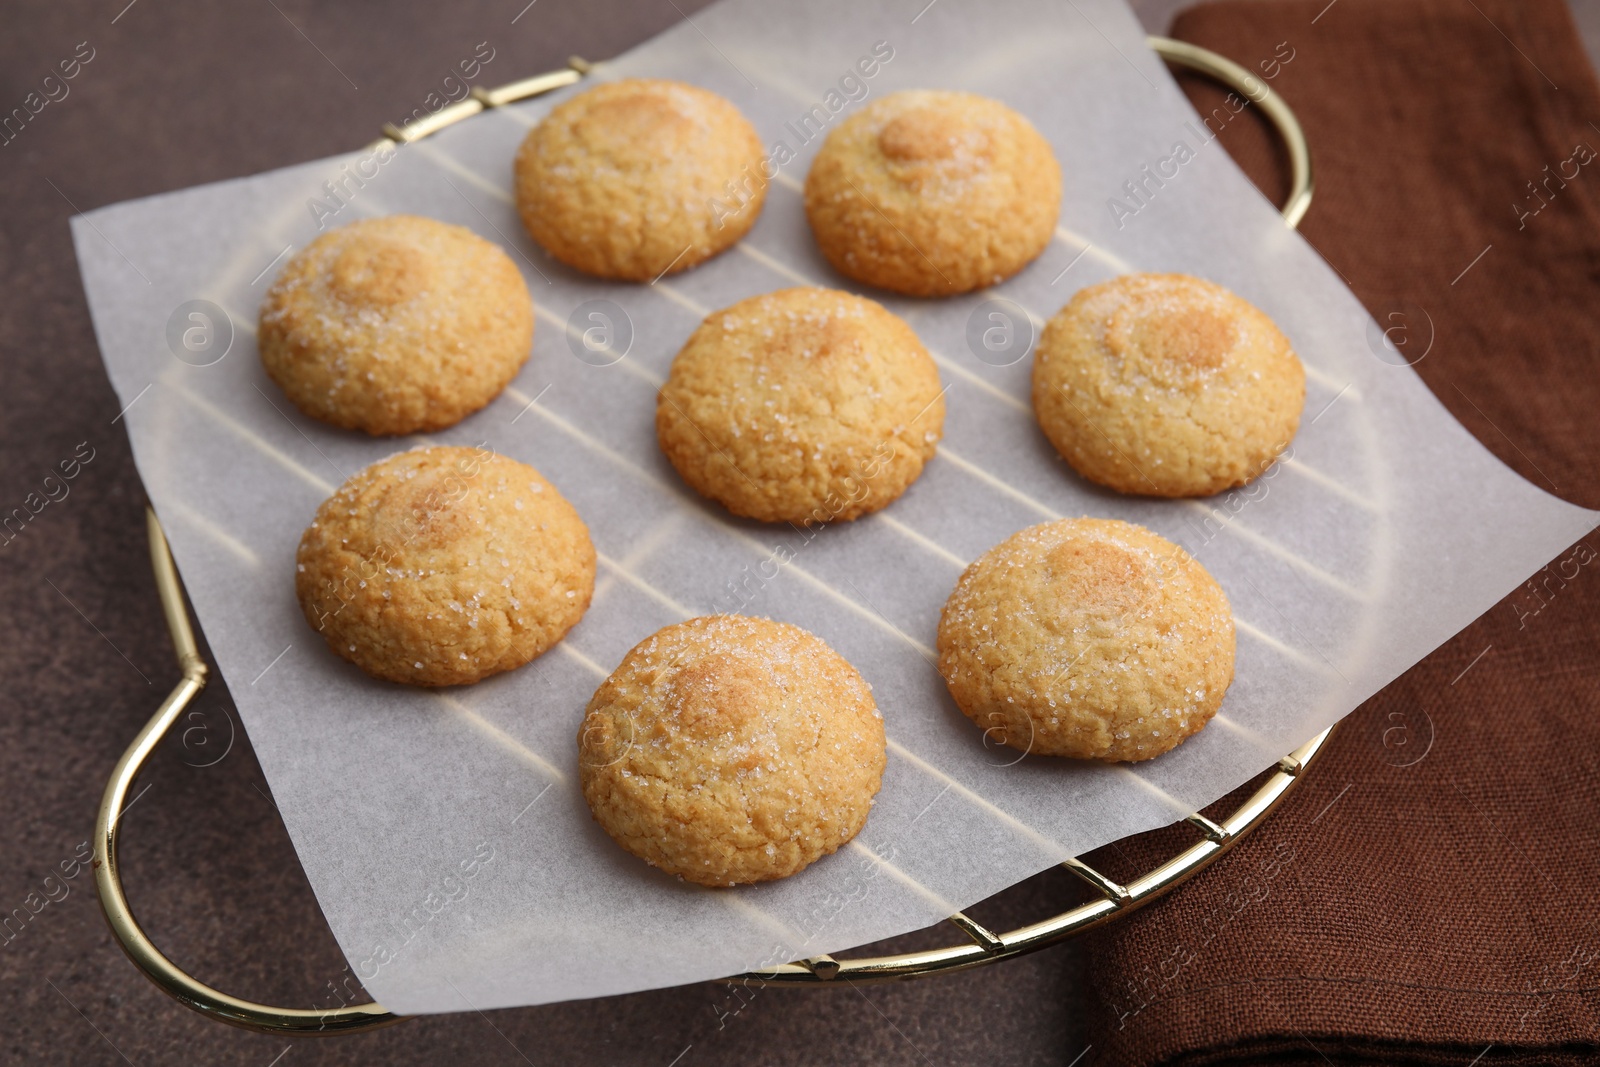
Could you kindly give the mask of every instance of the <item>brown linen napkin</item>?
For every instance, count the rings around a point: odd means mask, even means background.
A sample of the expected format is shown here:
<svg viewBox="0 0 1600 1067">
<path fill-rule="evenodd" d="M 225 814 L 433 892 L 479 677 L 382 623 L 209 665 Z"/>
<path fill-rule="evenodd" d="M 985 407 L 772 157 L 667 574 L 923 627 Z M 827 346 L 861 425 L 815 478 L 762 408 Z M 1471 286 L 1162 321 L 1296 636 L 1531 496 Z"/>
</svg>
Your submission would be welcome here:
<svg viewBox="0 0 1600 1067">
<path fill-rule="evenodd" d="M 1339 1063 L 1600 1063 L 1600 773 L 1600 535 L 1590 535 L 1348 718 L 1300 788 L 1254 836 L 1171 898 L 1089 936 L 1087 1020 L 1095 1064 Z M 1304 124 L 1317 168 L 1317 197 L 1301 230 L 1358 295 L 1445 406 L 1519 474 L 1571 501 L 1600 508 L 1600 94 L 1562 0 L 1226 0 L 1182 13 L 1173 33 L 1242 62 L 1284 95 Z M 1268 196 L 1282 196 L 1286 170 L 1272 136 L 1251 109 L 1222 126 L 1221 140 Z M 1160 854 L 1166 831 L 1103 849 L 1091 862 L 1127 875 Z M 1195 79 L 1184 84 L 1203 115 L 1223 103 L 1223 93 Z"/>
</svg>

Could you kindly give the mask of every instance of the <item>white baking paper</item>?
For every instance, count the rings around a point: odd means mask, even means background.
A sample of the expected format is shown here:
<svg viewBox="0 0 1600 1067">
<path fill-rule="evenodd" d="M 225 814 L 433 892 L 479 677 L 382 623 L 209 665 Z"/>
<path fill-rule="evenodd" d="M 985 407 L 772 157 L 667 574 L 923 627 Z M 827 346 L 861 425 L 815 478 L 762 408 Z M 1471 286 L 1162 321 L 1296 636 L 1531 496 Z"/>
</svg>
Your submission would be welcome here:
<svg viewBox="0 0 1600 1067">
<path fill-rule="evenodd" d="M 782 5 L 725 0 L 595 73 L 683 78 L 732 98 L 771 145 L 789 148 L 758 224 L 735 251 L 651 286 L 603 284 L 560 267 L 525 239 L 509 197 L 512 155 L 531 124 L 574 89 L 476 118 L 383 159 L 360 153 L 114 206 L 73 220 L 95 326 L 145 485 L 168 533 L 190 596 L 316 894 L 353 969 L 382 1004 L 399 1013 L 439 1012 L 584 998 L 700 980 L 839 950 L 930 924 L 1068 856 L 1172 821 L 1216 799 L 1342 716 L 1505 595 L 1597 520 L 1520 479 L 1475 442 L 1395 355 L 1341 281 L 1248 184 L 1181 97 L 1127 10 L 1114 0 L 822 0 Z M 329 225 L 399 211 L 460 223 L 513 250 L 540 311 L 532 358 L 509 391 L 436 441 L 489 447 L 540 468 L 581 511 L 602 557 L 594 607 L 561 645 L 527 667 L 465 689 L 431 693 L 373 681 L 329 653 L 294 604 L 293 551 L 316 506 L 350 473 L 420 439 L 376 440 L 304 419 L 262 373 L 252 338 L 260 297 L 285 258 Z M 820 137 L 844 113 L 896 89 L 959 88 L 999 98 L 1028 116 L 1054 145 L 1065 175 L 1060 237 L 1029 269 L 990 292 L 936 302 L 877 296 L 910 321 L 937 357 L 949 391 L 945 442 L 919 481 L 885 513 L 815 534 L 737 521 L 684 488 L 654 443 L 654 394 L 676 351 L 707 310 L 794 283 L 852 287 L 827 269 L 806 227 L 798 191 Z M 635 642 L 681 617 L 741 607 L 818 633 L 872 682 L 892 744 L 883 790 L 858 842 L 779 884 L 711 891 L 666 877 L 619 849 L 592 821 L 576 785 L 575 737 L 587 697 Z M 1238 616 L 1237 676 L 1218 719 L 1172 754 L 1134 767 L 1088 765 L 991 748 L 953 705 L 930 661 L 939 608 L 965 563 L 1026 524 L 1085 513 L 1139 522 L 1189 548 L 1222 583 Z M 1218 281 L 1266 310 L 1292 339 L 1310 374 L 1305 415 L 1291 456 L 1250 489 L 1199 502 L 1127 499 L 1089 487 L 1057 459 L 1030 415 L 1027 360 L 983 348 L 988 308 L 969 347 L 969 322 L 985 300 L 1003 296 L 1042 321 L 1082 286 L 1132 268 L 1188 272 Z M 601 299 L 625 309 L 633 337 L 625 359 L 604 367 L 565 327 L 578 305 Z M 234 338 L 222 359 L 204 321 L 173 313 L 191 299 L 226 308 Z"/>
</svg>

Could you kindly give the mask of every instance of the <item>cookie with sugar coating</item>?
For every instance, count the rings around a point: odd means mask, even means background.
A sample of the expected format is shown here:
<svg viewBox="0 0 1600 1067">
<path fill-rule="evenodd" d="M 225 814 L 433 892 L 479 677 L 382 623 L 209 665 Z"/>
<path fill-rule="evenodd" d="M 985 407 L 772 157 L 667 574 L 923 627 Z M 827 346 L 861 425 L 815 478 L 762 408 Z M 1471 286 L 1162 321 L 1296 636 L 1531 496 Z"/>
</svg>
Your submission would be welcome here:
<svg viewBox="0 0 1600 1067">
<path fill-rule="evenodd" d="M 942 432 L 945 407 L 936 364 L 908 325 L 877 303 L 836 289 L 793 288 L 753 297 L 708 316 L 680 351 L 658 396 L 656 424 L 660 446 L 687 483 L 736 514 L 766 522 L 822 523 L 851 520 L 886 506 L 906 490 L 934 454 Z"/>
<path fill-rule="evenodd" d="M 721 886 L 786 878 L 852 840 L 865 823 L 886 764 L 885 730 L 868 685 L 850 664 L 817 637 L 790 624 L 742 616 L 718 614 L 665 627 L 633 648 L 590 700 L 578 739 L 581 789 L 595 819 L 620 846 L 652 865 L 700 885 Z"/>
<path fill-rule="evenodd" d="M 1060 454 L 1085 478 L 1125 493 L 1169 497 L 1207 496 L 1247 483 L 1263 473 L 1290 444 L 1297 430 L 1305 396 L 1305 370 L 1286 337 L 1264 313 L 1220 285 L 1182 274 L 1132 274 L 1082 289 L 1045 326 L 1035 353 L 1032 376 L 1033 402 L 1039 425 Z"/>
<path fill-rule="evenodd" d="M 498 246 L 461 227 L 418 216 L 396 215 L 353 222 L 319 237 L 288 262 L 270 287 L 259 314 L 259 351 L 266 373 L 302 412 L 320 421 L 377 435 L 397 435 L 445 429 L 491 402 L 514 377 L 530 355 L 534 324 L 533 305 L 518 269 Z"/>
<path fill-rule="evenodd" d="M 942 610 L 938 633 L 938 667 L 957 706 L 993 740 L 1030 753 L 1109 761 L 1138 761 L 1162 755 L 1202 728 L 1215 714 L 1234 675 L 1235 631 L 1228 599 L 1207 570 L 1178 546 L 1142 527 L 1121 521 L 1083 518 L 1049 522 L 1024 529 L 986 552 L 964 572 Z"/>
<path fill-rule="evenodd" d="M 514 162 L 516 204 L 528 234 L 559 261 L 598 277 L 645 282 L 694 266 L 733 245 L 750 229 L 761 211 L 769 178 L 764 151 L 755 129 L 732 103 L 715 93 L 677 81 L 631 78 L 595 86 L 558 105 L 525 137 Z"/>
<path fill-rule="evenodd" d="M 1061 200 L 1061 171 L 1049 144 L 1025 118 L 998 101 L 965 92 L 917 90 L 892 93 L 852 114 L 829 135 L 812 164 L 805 185 L 805 210 L 821 251 L 838 272 L 867 284 L 915 296 L 945 296 L 993 285 L 1018 272 L 1041 253 L 1053 237 Z"/>
<path fill-rule="evenodd" d="M 547 650 L 581 619 L 592 597 L 597 558 L 585 525 L 569 502 L 535 468 L 485 450 L 441 445 L 396 454 L 353 475 L 320 507 L 297 548 L 296 593 L 305 617 L 333 651 L 375 677 L 420 686 L 463 685 L 520 666 Z"/>
</svg>

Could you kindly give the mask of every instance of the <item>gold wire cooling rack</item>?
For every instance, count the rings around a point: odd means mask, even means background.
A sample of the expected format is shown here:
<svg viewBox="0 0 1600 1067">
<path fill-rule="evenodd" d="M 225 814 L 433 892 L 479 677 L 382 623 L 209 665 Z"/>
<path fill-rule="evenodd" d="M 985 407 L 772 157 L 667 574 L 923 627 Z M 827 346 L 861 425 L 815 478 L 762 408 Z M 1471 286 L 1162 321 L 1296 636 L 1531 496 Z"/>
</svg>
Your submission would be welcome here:
<svg viewBox="0 0 1600 1067">
<path fill-rule="evenodd" d="M 959 911 L 947 919 L 968 939 L 965 943 L 911 954 L 843 959 L 823 955 L 725 979 L 752 985 L 809 985 L 845 978 L 855 981 L 905 979 L 975 968 L 1043 948 L 1134 911 L 1195 875 L 1261 823 L 1294 786 L 1331 733 L 1331 727 L 1281 759 L 1252 796 L 1220 822 L 1197 812 L 1184 819 L 1202 838 L 1172 858 L 1122 885 L 1074 857 L 1062 865 L 1094 888 L 1094 899 L 1036 923 L 1006 932 L 993 932 Z M 119 760 L 105 789 L 96 824 L 94 862 L 97 891 L 110 928 L 131 961 L 161 989 L 204 1016 L 256 1031 L 296 1035 L 350 1033 L 392 1024 L 403 1020 L 374 1002 L 328 1010 L 282 1008 L 250 1002 L 213 989 L 177 967 L 147 937 L 133 915 L 122 886 L 118 857 L 119 818 L 143 763 L 204 686 L 210 669 L 200 657 L 186 607 L 185 594 L 155 511 L 147 509 L 147 526 L 156 584 L 183 677 Z M 1165 61 L 1208 75 L 1254 102 L 1283 138 L 1291 169 L 1291 193 L 1281 211 L 1288 226 L 1297 226 L 1311 203 L 1313 188 L 1309 150 L 1300 125 L 1285 102 L 1249 70 L 1209 50 L 1168 38 L 1150 37 L 1148 43 Z M 474 88 L 470 96 L 401 128 L 385 124 L 381 144 L 405 145 L 488 109 L 515 103 L 580 81 L 591 66 L 574 56 L 567 67 L 490 90 Z"/>
</svg>

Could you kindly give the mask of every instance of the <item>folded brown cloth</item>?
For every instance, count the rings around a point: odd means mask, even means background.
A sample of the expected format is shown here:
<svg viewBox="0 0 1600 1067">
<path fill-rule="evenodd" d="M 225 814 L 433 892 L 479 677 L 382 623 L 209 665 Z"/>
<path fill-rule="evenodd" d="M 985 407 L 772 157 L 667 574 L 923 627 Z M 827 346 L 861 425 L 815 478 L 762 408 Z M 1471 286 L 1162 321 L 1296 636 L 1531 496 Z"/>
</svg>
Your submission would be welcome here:
<svg viewBox="0 0 1600 1067">
<path fill-rule="evenodd" d="M 1282 809 L 1234 851 L 1170 898 L 1088 937 L 1088 1035 L 1094 1064 L 1349 1063 L 1479 1064 L 1600 1063 L 1600 713 L 1600 535 L 1590 535 L 1348 718 Z M 1600 508 L 1600 126 L 1600 94 L 1562 0 L 1229 0 L 1184 12 L 1173 33 L 1250 66 L 1296 109 L 1313 150 L 1318 193 L 1301 231 L 1346 280 L 1449 411 L 1517 472 L 1570 501 Z M 1220 136 L 1269 197 L 1287 186 L 1280 150 L 1263 122 L 1231 121 Z M 1160 855 L 1166 832 L 1103 849 L 1091 862 L 1126 873 Z M 1222 103 L 1222 93 L 1197 80 L 1185 84 L 1203 115 Z"/>
</svg>

